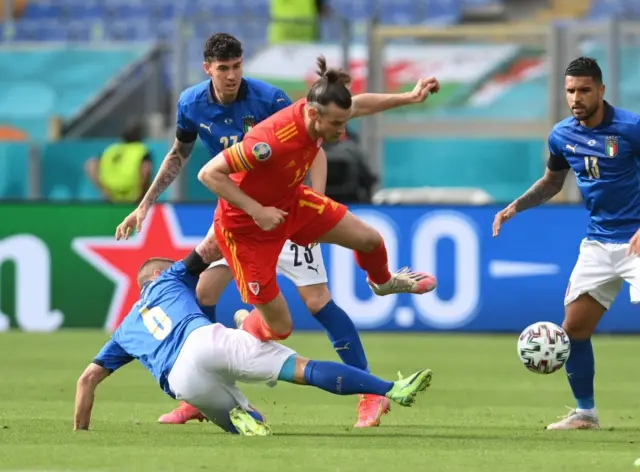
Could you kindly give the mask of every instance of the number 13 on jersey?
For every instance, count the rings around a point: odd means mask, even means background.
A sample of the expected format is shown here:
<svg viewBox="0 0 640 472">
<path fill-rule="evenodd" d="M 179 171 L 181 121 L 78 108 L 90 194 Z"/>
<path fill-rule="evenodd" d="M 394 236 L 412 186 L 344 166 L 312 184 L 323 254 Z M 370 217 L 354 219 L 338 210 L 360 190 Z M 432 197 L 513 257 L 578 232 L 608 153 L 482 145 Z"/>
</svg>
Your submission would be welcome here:
<svg viewBox="0 0 640 472">
<path fill-rule="evenodd" d="M 584 159 L 586 171 L 590 179 L 600 179 L 600 171 L 598 163 L 598 158 L 593 156 L 585 156 Z"/>
</svg>

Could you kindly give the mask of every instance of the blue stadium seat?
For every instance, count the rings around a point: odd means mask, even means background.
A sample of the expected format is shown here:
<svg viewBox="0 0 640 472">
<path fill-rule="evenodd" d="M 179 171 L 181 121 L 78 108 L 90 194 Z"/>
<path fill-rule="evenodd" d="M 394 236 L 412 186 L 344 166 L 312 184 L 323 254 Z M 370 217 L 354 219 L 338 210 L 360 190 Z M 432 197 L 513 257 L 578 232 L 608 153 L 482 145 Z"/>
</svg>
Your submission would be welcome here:
<svg viewBox="0 0 640 472">
<path fill-rule="evenodd" d="M 104 7 L 103 3 L 98 0 L 88 0 L 85 2 L 72 4 L 70 3 L 66 4 L 61 4 L 59 8 L 59 12 L 56 18 L 68 20 L 68 19 L 85 20 L 90 19 L 101 20 L 105 18 L 106 14 L 106 10 Z"/>
<path fill-rule="evenodd" d="M 140 19 L 132 18 L 130 19 L 119 19 L 107 22 L 105 32 L 106 39 L 113 41 L 150 41 L 155 39 L 151 31 L 152 27 L 150 18 L 142 18 Z"/>
<path fill-rule="evenodd" d="M 70 49 L 48 48 L 44 46 L 38 49 L 14 51 L 8 50 L 0 51 L 0 68 L 3 72 L 0 76 L 0 122 L 7 123 L 23 130 L 34 139 L 46 138 L 48 121 L 53 114 L 66 118 L 72 117 L 90 100 L 94 98 L 108 80 L 147 52 L 147 48 L 129 46 L 125 48 L 100 51 L 89 48 L 74 47 Z"/>
<path fill-rule="evenodd" d="M 27 18 L 38 19 L 49 19 L 58 17 L 61 13 L 61 8 L 60 4 L 55 3 L 51 2 L 29 2 L 26 7 L 25 11 L 23 15 Z"/>
<path fill-rule="evenodd" d="M 157 40 L 168 41 L 175 41 L 175 33 L 176 23 L 174 19 L 166 19 L 155 21 L 152 19 L 153 25 L 152 23 L 151 32 Z"/>
<path fill-rule="evenodd" d="M 640 19 L 640 0 L 628 0 L 626 6 L 626 10 L 625 17 L 627 18 Z"/>
<path fill-rule="evenodd" d="M 150 16 L 149 6 L 143 3 L 129 2 L 124 2 L 120 4 L 112 4 L 106 7 L 110 17 L 123 20 L 144 19 L 148 19 Z"/>
<path fill-rule="evenodd" d="M 379 21 L 383 24 L 399 24 L 397 25 L 417 23 L 416 20 L 424 16 L 425 11 L 424 7 L 424 3 L 414 0 L 381 0 L 378 7 L 378 15 Z"/>
<path fill-rule="evenodd" d="M 155 19 L 171 19 L 175 17 L 177 11 L 177 7 L 175 2 L 165 2 L 159 1 L 148 5 L 150 16 Z"/>
<path fill-rule="evenodd" d="M 422 22 L 436 24 L 451 24 L 459 22 L 462 12 L 462 5 L 460 0 L 426 0 L 425 8 L 426 12 Z"/>
<path fill-rule="evenodd" d="M 233 17 L 237 18 L 239 9 L 242 12 L 242 8 L 238 8 L 239 1 L 235 0 L 196 0 L 202 10 L 210 13 L 215 17 L 219 16 L 224 17 Z"/>
<path fill-rule="evenodd" d="M 622 17 L 625 13 L 625 0 L 592 0 L 589 12 L 587 16 L 591 19 L 599 19 L 611 16 L 617 16 Z"/>
<path fill-rule="evenodd" d="M 330 43 L 334 43 L 340 40 L 342 32 L 340 23 L 337 21 L 328 20 L 323 20 L 320 24 L 320 37 L 322 42 Z"/>
<path fill-rule="evenodd" d="M 361 20 L 371 18 L 375 12 L 375 5 L 373 1 L 369 0 L 329 0 L 329 6 L 332 11 L 342 17 L 352 20 Z"/>
<path fill-rule="evenodd" d="M 504 6 L 504 0 L 461 0 L 461 5 L 463 9 L 478 9 L 483 7 L 487 8 L 497 6 Z"/>
<path fill-rule="evenodd" d="M 250 12 L 253 15 L 263 18 L 267 18 L 270 14 L 270 9 L 269 0 L 244 0 L 243 4 L 246 11 Z"/>
<path fill-rule="evenodd" d="M 102 21 L 97 19 L 95 23 L 88 20 L 78 20 L 58 23 L 57 27 L 61 30 L 61 34 L 67 33 L 67 40 L 72 41 L 85 42 L 96 39 L 100 35 L 102 27 Z"/>
</svg>

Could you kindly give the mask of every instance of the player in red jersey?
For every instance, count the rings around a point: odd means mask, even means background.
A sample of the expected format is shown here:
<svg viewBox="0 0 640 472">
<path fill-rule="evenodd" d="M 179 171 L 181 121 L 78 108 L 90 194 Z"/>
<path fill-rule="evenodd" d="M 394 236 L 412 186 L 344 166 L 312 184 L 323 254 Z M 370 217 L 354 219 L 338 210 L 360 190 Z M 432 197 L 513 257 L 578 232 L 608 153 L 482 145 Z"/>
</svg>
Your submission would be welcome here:
<svg viewBox="0 0 640 472">
<path fill-rule="evenodd" d="M 323 57 L 318 60 L 321 77 L 310 90 L 307 97 L 282 110 L 254 127 L 242 141 L 219 154 L 202 168 L 198 175 L 199 180 L 220 198 L 215 216 L 216 238 L 225 258 L 230 264 L 243 301 L 254 305 L 257 309 L 235 322 L 262 341 L 287 339 L 293 328 L 290 312 L 276 281 L 276 263 L 284 242 L 289 239 L 297 244 L 306 245 L 316 242 L 336 244 L 354 250 L 357 264 L 367 272 L 368 282 L 375 294 L 409 293 L 422 294 L 434 289 L 437 283 L 432 275 L 404 270 L 391 274 L 388 269 L 386 248 L 379 233 L 347 210 L 344 206 L 302 184 L 304 178 L 324 141 L 337 141 L 344 132 L 347 120 L 360 116 L 357 97 L 353 98 L 346 84 L 350 81 L 347 73 L 327 68 Z M 440 84 L 433 78 L 424 81 L 424 93 L 437 92 Z"/>
</svg>

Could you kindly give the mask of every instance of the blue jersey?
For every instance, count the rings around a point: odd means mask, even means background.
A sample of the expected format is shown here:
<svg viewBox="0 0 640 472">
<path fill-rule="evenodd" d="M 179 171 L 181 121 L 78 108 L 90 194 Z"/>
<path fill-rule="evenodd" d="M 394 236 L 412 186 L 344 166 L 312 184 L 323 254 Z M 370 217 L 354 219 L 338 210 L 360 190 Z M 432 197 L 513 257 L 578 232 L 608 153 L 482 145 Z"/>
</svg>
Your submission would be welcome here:
<svg viewBox="0 0 640 472">
<path fill-rule="evenodd" d="M 196 299 L 195 288 L 199 277 L 188 273 L 184 264 L 181 260 L 166 270 L 154 281 L 146 285 L 141 294 L 141 298 L 133 307 L 111 338 L 96 357 L 93 362 L 112 372 L 133 360 L 138 359 L 144 367 L 149 370 L 165 392 L 175 398 L 168 385 L 168 376 L 186 339 L 191 332 L 212 322 L 202 313 Z"/>
<path fill-rule="evenodd" d="M 587 238 L 603 242 L 620 243 L 627 243 L 640 227 L 640 115 L 612 106 L 605 102 L 605 118 L 601 124 L 591 129 L 584 127 L 573 116 L 556 124 L 549 136 L 549 147 L 550 155 L 548 165 L 550 170 L 572 169 L 575 173 L 578 185 L 586 207 L 590 213 L 590 222 L 587 232 Z"/>
<path fill-rule="evenodd" d="M 221 104 L 215 99 L 211 80 L 204 81 L 183 91 L 180 97 L 177 108 L 177 135 L 180 140 L 186 142 L 194 141 L 198 135 L 213 157 L 228 147 L 242 141 L 245 135 L 253 126 L 291 104 L 291 100 L 283 91 L 260 80 L 243 77 L 236 101 L 227 105 Z"/>
</svg>

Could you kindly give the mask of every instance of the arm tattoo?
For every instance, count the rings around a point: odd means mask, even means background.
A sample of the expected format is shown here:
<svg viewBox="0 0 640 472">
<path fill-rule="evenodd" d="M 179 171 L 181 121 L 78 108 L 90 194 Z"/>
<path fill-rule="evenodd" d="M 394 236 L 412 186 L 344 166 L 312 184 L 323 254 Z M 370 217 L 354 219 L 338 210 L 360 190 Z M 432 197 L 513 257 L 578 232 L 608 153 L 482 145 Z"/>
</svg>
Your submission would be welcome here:
<svg viewBox="0 0 640 472">
<path fill-rule="evenodd" d="M 215 237 L 215 229 L 213 225 L 212 225 L 209 230 L 203 241 L 196 247 L 196 252 L 198 253 L 205 263 L 209 264 L 214 262 L 222 258 L 223 256 L 220 250 Z"/>
<path fill-rule="evenodd" d="M 549 200 L 562 190 L 568 171 L 567 169 L 560 171 L 547 171 L 544 176 L 540 179 L 520 197 L 515 201 L 516 211 L 519 212 L 535 207 Z"/>
<path fill-rule="evenodd" d="M 187 143 L 175 140 L 171 149 L 165 157 L 161 166 L 149 189 L 146 193 L 141 203 L 142 206 L 149 207 L 154 204 L 160 195 L 164 192 L 180 173 L 185 163 L 189 157 L 195 145 L 195 142 Z"/>
</svg>

